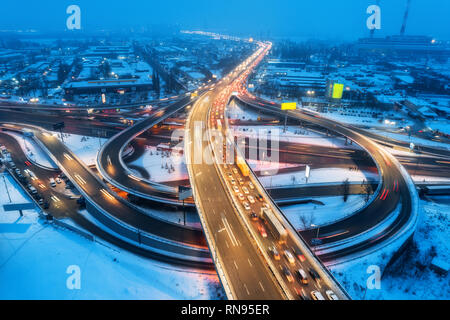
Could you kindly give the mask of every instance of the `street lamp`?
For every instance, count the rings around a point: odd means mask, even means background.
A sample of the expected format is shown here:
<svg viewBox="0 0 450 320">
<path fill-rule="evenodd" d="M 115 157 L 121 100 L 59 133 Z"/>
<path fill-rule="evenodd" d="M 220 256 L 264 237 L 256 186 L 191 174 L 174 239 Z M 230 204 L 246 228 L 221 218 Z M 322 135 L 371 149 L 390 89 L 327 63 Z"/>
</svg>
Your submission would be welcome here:
<svg viewBox="0 0 450 320">
<path fill-rule="evenodd" d="M 318 253 L 317 252 L 317 247 L 320 243 L 320 241 L 318 237 L 319 235 L 320 226 L 313 224 L 309 225 L 314 228 L 317 227 L 316 239 L 315 237 L 311 242 L 314 246 L 314 254 Z"/>
<path fill-rule="evenodd" d="M 315 228 L 316 226 L 317 228 L 316 239 L 318 239 L 320 227 L 319 225 L 311 224 L 311 227 Z"/>
</svg>

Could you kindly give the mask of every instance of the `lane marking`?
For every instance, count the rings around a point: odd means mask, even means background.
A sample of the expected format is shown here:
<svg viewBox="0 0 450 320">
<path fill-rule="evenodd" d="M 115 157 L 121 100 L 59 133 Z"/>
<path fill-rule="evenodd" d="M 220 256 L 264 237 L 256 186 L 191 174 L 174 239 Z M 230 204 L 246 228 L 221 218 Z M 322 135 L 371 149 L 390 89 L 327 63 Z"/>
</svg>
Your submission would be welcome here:
<svg viewBox="0 0 450 320">
<path fill-rule="evenodd" d="M 265 289 L 260 281 L 259 280 L 259 284 L 263 292 L 265 292 Z"/>
<path fill-rule="evenodd" d="M 222 220 L 224 224 L 224 226 L 229 236 L 233 246 L 237 246 L 239 245 L 237 241 L 227 220 L 223 216 Z"/>
<path fill-rule="evenodd" d="M 248 295 L 250 295 L 250 293 L 246 285 L 247 284 L 244 284 L 244 288 L 245 288 Z"/>
</svg>

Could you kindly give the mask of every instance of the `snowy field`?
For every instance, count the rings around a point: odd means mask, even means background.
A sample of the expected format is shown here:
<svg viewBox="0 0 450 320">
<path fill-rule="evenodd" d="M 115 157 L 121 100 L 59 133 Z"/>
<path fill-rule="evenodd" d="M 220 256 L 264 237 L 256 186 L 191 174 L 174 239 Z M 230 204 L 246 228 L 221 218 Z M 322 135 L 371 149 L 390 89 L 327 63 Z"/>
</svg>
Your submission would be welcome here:
<svg viewBox="0 0 450 320">
<path fill-rule="evenodd" d="M 297 230 L 309 229 L 312 224 L 321 226 L 326 225 L 345 218 L 353 214 L 365 205 L 365 195 L 349 195 L 347 200 L 345 203 L 342 196 L 330 197 L 315 197 L 307 198 L 322 202 L 324 205 L 312 203 L 283 206 L 282 211 L 287 218 Z"/>
<path fill-rule="evenodd" d="M 29 159 L 38 164 L 44 167 L 49 168 L 58 168 L 57 166 L 43 150 L 37 145 L 35 141 L 28 137 L 25 137 L 21 134 L 14 132 L 8 131 L 6 133 L 14 137 L 20 145 L 22 149 Z"/>
<path fill-rule="evenodd" d="M 433 299 L 450 299 L 450 273 L 445 276 L 436 274 L 430 267 L 431 260 L 435 257 L 448 263 L 450 256 L 450 236 L 448 232 L 450 225 L 450 205 L 429 202 L 421 200 L 420 205 L 421 219 L 414 236 L 414 244 L 391 266 L 387 269 L 380 282 L 380 289 L 374 288 L 369 290 L 366 284 L 369 277 L 372 273 L 368 273 L 367 268 L 372 265 L 383 267 L 392 255 L 392 246 L 364 258 L 330 268 L 354 299 L 369 299 L 373 300 L 394 299 L 403 299 L 407 300 L 414 299 L 424 300 Z"/>
<path fill-rule="evenodd" d="M 320 133 L 305 129 L 299 126 L 286 126 L 286 132 L 283 132 L 285 126 L 277 126 L 273 125 L 268 128 L 267 126 L 229 126 L 233 130 L 233 134 L 238 137 L 243 136 L 249 137 L 255 139 L 269 138 L 275 141 L 281 141 L 300 144 L 306 144 L 333 148 L 350 149 L 361 149 L 357 144 L 345 144 L 345 138 L 329 137 Z"/>
<path fill-rule="evenodd" d="M 250 120 L 256 121 L 260 116 L 264 118 L 268 116 L 262 115 L 252 110 L 244 110 L 240 105 L 236 104 L 234 100 L 233 99 L 226 108 L 227 116 L 231 118 L 231 119 Z"/>
<path fill-rule="evenodd" d="M 136 256 L 121 249 L 100 243 L 90 241 L 70 231 L 55 227 L 39 219 L 36 211 L 30 210 L 24 211 L 24 216 L 20 217 L 18 212 L 5 212 L 0 208 L 0 299 L 216 299 L 224 296 L 216 275 L 180 269 Z M 70 270 L 72 265 L 80 268 L 80 289 L 68 289 L 67 282 L 71 275 Z M 13 202 L 23 202 L 25 197 L 18 189 L 14 182 L 7 178 L 8 186 Z M 1 193 L 0 199 L 3 204 L 9 202 L 6 193 Z"/>
<path fill-rule="evenodd" d="M 345 168 L 321 168 L 317 169 L 311 169 L 308 183 L 319 183 L 342 182 L 348 178 L 350 182 L 359 182 L 371 180 L 379 181 L 378 174 L 364 171 L 351 171 Z M 289 186 L 301 185 L 306 184 L 305 171 L 295 171 L 297 172 L 286 173 L 270 176 L 261 176 L 259 179 L 264 187 Z"/>
<path fill-rule="evenodd" d="M 64 144 L 84 162 L 88 166 L 96 164 L 97 154 L 100 148 L 108 139 L 103 138 L 91 137 L 73 134 L 63 133 L 63 138 Z M 52 132 L 56 134 L 61 141 L 61 139 L 59 132 Z"/>
<path fill-rule="evenodd" d="M 408 137 L 408 135 L 390 132 L 375 130 L 371 130 L 372 132 L 388 138 L 390 138 L 401 141 L 408 142 L 408 143 L 412 142 L 417 145 L 422 145 L 432 147 L 442 148 L 443 149 L 450 150 L 450 144 L 443 143 L 415 137 L 414 136 Z"/>
<path fill-rule="evenodd" d="M 426 122 L 428 126 L 432 128 L 434 130 L 438 130 L 444 133 L 449 134 L 450 134 L 450 124 L 448 120 L 444 118 L 442 119 L 444 120 L 430 120 Z"/>
<path fill-rule="evenodd" d="M 164 182 L 188 179 L 187 168 L 184 162 L 184 158 L 183 154 L 173 153 L 170 156 L 168 152 L 157 151 L 155 146 L 147 146 L 146 150 L 143 155 L 134 161 L 128 164 L 144 168 L 150 175 L 150 180 L 154 182 Z M 137 170 L 133 170 L 130 168 L 136 176 L 142 177 Z"/>
</svg>

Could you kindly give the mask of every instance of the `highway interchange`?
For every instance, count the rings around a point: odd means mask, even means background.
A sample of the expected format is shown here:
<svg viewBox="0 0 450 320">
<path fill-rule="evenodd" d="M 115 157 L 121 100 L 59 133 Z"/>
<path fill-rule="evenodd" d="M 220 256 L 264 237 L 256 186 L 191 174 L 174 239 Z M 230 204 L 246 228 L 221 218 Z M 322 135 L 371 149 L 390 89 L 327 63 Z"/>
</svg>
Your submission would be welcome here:
<svg viewBox="0 0 450 320">
<path fill-rule="evenodd" d="M 249 95 L 243 87 L 250 71 L 266 53 L 267 45 L 262 43 L 258 52 L 221 81 L 199 88 L 194 95 L 189 94 L 154 103 L 158 109 L 150 114 L 138 106 L 127 106 L 131 110 L 117 118 L 97 114 L 63 115 L 68 110 L 77 114 L 73 107 L 57 109 L 60 114 L 38 119 L 23 106 L 6 106 L 0 113 L 0 122 L 10 124 L 3 129 L 21 133 L 23 128 L 33 132 L 33 139 L 50 157 L 78 190 L 73 195 L 59 184 L 56 188 L 39 182 L 58 177 L 58 171 L 46 169 L 29 162 L 14 138 L 4 133 L 0 133 L 0 143 L 6 146 L 19 170 L 31 169 L 38 178 L 35 183 L 42 197 L 50 204 L 44 210 L 56 218 L 69 217 L 84 229 L 105 240 L 138 254 L 186 266 L 210 269 L 213 261 L 229 298 L 238 299 L 310 299 L 312 291 L 322 292 L 323 296 L 330 298 L 326 291 L 331 288 L 342 300 L 349 297 L 323 266 L 321 261 L 331 264 L 356 254 L 361 254 L 397 237 L 407 226 L 410 234 L 417 218 L 416 197 L 409 178 L 396 159 L 378 144 L 409 148 L 404 143 L 369 133 L 365 130 L 336 122 L 305 111 L 294 111 L 287 114 L 290 120 L 308 123 L 346 137 L 362 147 L 371 157 L 366 157 L 364 151 L 358 152 L 368 167 L 376 167 L 381 177 L 380 183 L 374 185 L 374 196 L 365 208 L 343 220 L 321 227 L 320 245 L 316 247 L 318 258 L 306 245 L 313 246 L 317 236 L 316 229 L 303 230 L 299 235 L 283 217 L 278 218 L 291 233 L 288 241 L 282 246 L 278 245 L 268 226 L 251 218 L 238 195 L 244 191 L 234 193 L 230 178 L 238 182 L 240 178 L 251 191 L 249 182 L 253 181 L 258 191 L 261 187 L 255 177 L 242 177 L 238 170 L 215 164 L 216 155 L 207 141 L 190 137 L 185 152 L 192 155 L 196 142 L 207 153 L 212 163 L 193 164 L 187 159 L 190 179 L 204 231 L 165 221 L 150 215 L 116 194 L 106 182 L 129 193 L 163 203 L 180 204 L 177 188 L 150 182 L 133 175 L 122 158 L 124 149 L 135 138 L 170 116 L 190 108 L 187 126 L 190 135 L 197 131 L 194 126 L 197 121 L 208 124 L 201 130 L 217 126 L 217 120 L 221 119 L 225 127 L 226 107 L 231 97 L 232 87 L 240 92 L 234 98 L 244 105 L 281 118 L 284 114 L 278 105 Z M 47 129 L 63 116 L 67 131 L 80 134 L 102 134 L 112 138 L 100 149 L 96 167 L 104 181 Z M 426 170 L 426 164 L 438 175 L 448 172 L 448 151 L 422 147 L 420 151 L 426 154 L 419 170 L 414 162 L 418 158 L 405 156 L 398 158 L 402 163 L 419 174 Z M 279 147 L 290 151 L 288 157 L 302 163 L 325 151 L 328 158 L 340 159 L 342 165 L 347 166 L 346 161 L 358 156 L 351 154 L 337 155 L 328 150 L 286 144 Z M 302 192 L 311 194 L 312 189 L 283 191 L 275 188 L 270 195 L 280 202 L 302 197 Z M 341 246 L 344 241 L 355 238 L 387 220 L 391 221 L 381 231 L 351 245 Z M 251 203 L 251 211 L 259 212 L 264 203 L 276 211 L 282 213 L 265 190 L 261 190 L 264 201 Z M 79 214 L 76 200 L 78 191 L 84 198 L 91 218 Z M 308 283 L 302 285 L 295 272 L 302 267 L 308 275 Z M 126 128 L 122 120 L 128 117 L 144 119 Z M 292 264 L 284 255 L 284 250 L 289 250 L 295 258 Z M 320 279 L 312 280 L 311 274 L 320 273 Z M 273 247 L 277 247 L 281 258 L 274 254 Z M 7 165 L 12 175 L 14 169 Z M 106 227 L 99 227 L 98 221 Z"/>
</svg>

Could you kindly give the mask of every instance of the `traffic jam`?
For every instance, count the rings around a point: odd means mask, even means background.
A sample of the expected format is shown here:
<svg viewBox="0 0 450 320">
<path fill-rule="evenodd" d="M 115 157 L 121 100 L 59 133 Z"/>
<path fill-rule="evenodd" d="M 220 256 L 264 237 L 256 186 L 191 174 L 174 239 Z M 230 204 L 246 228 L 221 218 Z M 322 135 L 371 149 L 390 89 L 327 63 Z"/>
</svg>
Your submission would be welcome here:
<svg viewBox="0 0 450 320">
<path fill-rule="evenodd" d="M 338 300 L 337 295 L 331 290 L 325 287 L 320 276 L 312 267 L 300 250 L 294 248 L 294 243 L 288 236 L 287 231 L 275 215 L 270 206 L 259 192 L 250 178 L 250 170 L 244 158 L 236 152 L 232 163 L 226 163 L 230 145 L 235 146 L 234 142 L 226 141 L 226 106 L 232 93 L 239 88 L 249 74 L 252 66 L 232 84 L 224 89 L 214 101 L 210 114 L 210 127 L 216 129 L 224 136 L 223 149 L 223 160 L 220 165 L 225 173 L 224 179 L 228 189 L 232 195 L 234 200 L 238 204 L 256 233 L 273 263 L 280 271 L 288 285 L 297 298 L 304 300 Z"/>
</svg>

